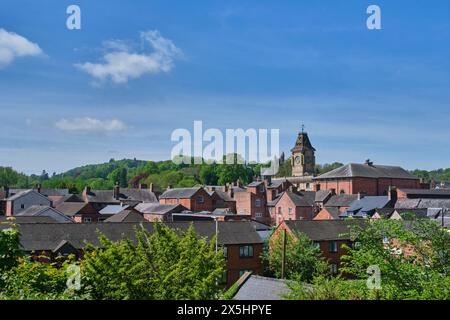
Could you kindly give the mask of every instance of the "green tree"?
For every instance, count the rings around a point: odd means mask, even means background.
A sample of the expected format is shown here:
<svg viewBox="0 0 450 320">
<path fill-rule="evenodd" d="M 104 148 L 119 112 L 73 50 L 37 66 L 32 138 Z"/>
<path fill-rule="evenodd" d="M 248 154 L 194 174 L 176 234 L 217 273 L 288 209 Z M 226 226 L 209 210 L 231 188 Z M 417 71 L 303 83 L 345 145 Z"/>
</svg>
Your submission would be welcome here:
<svg viewBox="0 0 450 320">
<path fill-rule="evenodd" d="M 437 223 L 429 219 L 418 219 L 406 221 L 387 220 L 383 219 L 369 223 L 366 227 L 353 226 L 352 231 L 357 237 L 357 245 L 353 247 L 347 247 L 348 255 L 343 257 L 345 264 L 343 271 L 362 279 L 367 279 L 367 267 L 376 265 L 380 270 L 382 278 L 382 286 L 381 293 L 384 298 L 393 299 L 400 299 L 440 298 L 445 297 L 450 299 L 450 288 L 441 284 L 449 284 L 450 268 L 450 234 Z"/>
<path fill-rule="evenodd" d="M 285 273 L 285 278 L 290 279 L 295 279 L 299 281 L 311 281 L 316 274 L 325 273 L 328 269 L 327 264 L 321 255 L 320 249 L 304 234 L 297 232 L 291 234 L 287 232 L 286 236 Z M 283 234 L 279 234 L 271 239 L 270 246 L 266 248 L 262 256 L 262 260 L 266 270 L 265 271 L 267 275 L 281 278 L 281 274 L 283 255 Z"/>
<path fill-rule="evenodd" d="M 0 167 L 0 186 L 8 187 L 14 185 L 18 182 L 19 178 L 19 174 L 10 167 Z"/>
<path fill-rule="evenodd" d="M 143 229 L 136 230 L 136 244 L 127 239 L 117 242 L 112 242 L 103 236 L 99 236 L 101 245 L 98 249 L 91 246 L 87 251 L 82 266 L 83 283 L 84 289 L 91 294 L 94 299 L 216 299 L 221 291 L 217 283 L 224 270 L 224 259 L 222 250 L 215 252 L 214 239 L 211 241 L 197 236 L 192 226 L 186 231 L 175 231 L 161 224 L 156 224 L 152 235 Z"/>
</svg>

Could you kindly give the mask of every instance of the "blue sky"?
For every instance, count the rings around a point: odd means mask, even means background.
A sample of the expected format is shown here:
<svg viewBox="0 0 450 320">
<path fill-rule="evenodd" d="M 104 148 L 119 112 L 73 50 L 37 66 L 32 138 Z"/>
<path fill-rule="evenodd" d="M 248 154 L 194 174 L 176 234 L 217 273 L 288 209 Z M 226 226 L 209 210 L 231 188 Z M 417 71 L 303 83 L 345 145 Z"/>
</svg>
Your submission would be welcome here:
<svg viewBox="0 0 450 320">
<path fill-rule="evenodd" d="M 28 173 L 38 173 L 43 170 L 60 172 L 82 164 L 104 162 L 111 158 L 168 159 L 174 143 L 170 141 L 171 132 L 177 128 L 192 129 L 194 120 L 202 120 L 205 128 L 280 128 L 281 148 L 288 153 L 303 122 L 317 151 L 317 162 L 361 162 L 368 158 L 377 163 L 400 165 L 408 169 L 420 168 L 431 169 L 449 166 L 450 152 L 450 5 L 449 1 L 367 1 L 357 0 L 335 1 L 163 1 L 2 0 L 0 8 L 0 62 L 0 165 L 7 165 Z M 382 11 L 382 30 L 369 31 L 366 27 L 366 9 L 371 4 L 378 4 Z M 72 4 L 80 5 L 82 30 L 66 29 L 66 8 Z M 130 64 L 119 66 L 124 55 Z"/>
</svg>

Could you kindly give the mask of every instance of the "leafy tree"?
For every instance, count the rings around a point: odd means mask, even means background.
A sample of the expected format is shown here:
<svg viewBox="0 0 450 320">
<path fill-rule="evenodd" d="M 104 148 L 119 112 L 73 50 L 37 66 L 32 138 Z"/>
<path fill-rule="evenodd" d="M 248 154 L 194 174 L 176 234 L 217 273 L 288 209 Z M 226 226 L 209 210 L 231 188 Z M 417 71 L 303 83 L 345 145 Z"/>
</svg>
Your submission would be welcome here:
<svg viewBox="0 0 450 320">
<path fill-rule="evenodd" d="M 128 181 L 127 177 L 128 173 L 126 168 L 121 168 L 119 176 L 119 183 L 120 187 L 126 188 L 128 185 Z"/>
<path fill-rule="evenodd" d="M 105 237 L 100 235 L 100 248 L 90 247 L 87 251 L 82 266 L 82 282 L 85 290 L 91 294 L 94 299 L 212 299 L 217 298 L 221 290 L 217 282 L 223 272 L 224 260 L 222 251 L 215 252 L 214 240 L 210 241 L 197 236 L 192 226 L 186 231 L 177 232 L 161 224 L 156 224 L 154 233 L 150 234 L 144 229 L 136 230 L 136 244 L 127 239 L 117 242 L 112 242 Z"/>
<path fill-rule="evenodd" d="M 70 275 L 69 267 L 74 265 L 73 256 L 66 259 L 61 258 L 59 262 L 53 263 L 45 263 L 37 261 L 33 261 L 28 258 L 21 258 L 16 266 L 5 273 L 3 276 L 4 283 L 0 291 L 0 299 L 29 300 L 47 300 L 70 299 L 85 299 L 89 297 L 82 294 L 74 289 L 67 288 L 67 282 Z"/>
<path fill-rule="evenodd" d="M 19 174 L 10 167 L 0 167 L 0 186 L 3 186 L 8 187 L 14 185 L 18 182 L 19 178 Z"/>
<path fill-rule="evenodd" d="M 204 164 L 200 166 L 199 174 L 199 178 L 202 184 L 207 185 L 217 185 L 218 181 L 218 179 L 216 171 L 216 165 L 214 164 L 208 165 L 210 164 Z"/>
<path fill-rule="evenodd" d="M 10 228 L 5 228 L 0 230 L 0 289 L 3 285 L 2 275 L 8 270 L 14 267 L 18 264 L 18 260 L 23 254 L 20 243 L 20 233 L 17 227 L 14 223 L 9 221 L 4 223 L 10 225 Z"/>
<path fill-rule="evenodd" d="M 290 234 L 288 231 L 286 235 L 285 276 L 288 279 L 295 279 L 299 281 L 309 281 L 313 279 L 314 275 L 326 272 L 328 268 L 324 259 L 322 258 L 320 249 L 304 234 L 297 232 Z M 271 239 L 270 245 L 263 254 L 262 260 L 266 268 L 266 274 L 277 278 L 281 278 L 282 261 L 283 253 L 283 238 L 285 237 L 281 234 Z"/>
<path fill-rule="evenodd" d="M 450 293 L 450 259 L 450 235 L 447 230 L 440 227 L 435 221 L 428 219 L 418 219 L 405 222 L 381 219 L 370 223 L 365 227 L 354 226 L 352 232 L 357 235 L 357 245 L 347 248 L 349 254 L 343 257 L 345 264 L 342 271 L 361 279 L 366 279 L 368 276 L 366 272 L 369 266 L 377 266 L 381 272 L 382 288 L 379 293 L 381 297 L 388 299 L 450 299 Z"/>
</svg>

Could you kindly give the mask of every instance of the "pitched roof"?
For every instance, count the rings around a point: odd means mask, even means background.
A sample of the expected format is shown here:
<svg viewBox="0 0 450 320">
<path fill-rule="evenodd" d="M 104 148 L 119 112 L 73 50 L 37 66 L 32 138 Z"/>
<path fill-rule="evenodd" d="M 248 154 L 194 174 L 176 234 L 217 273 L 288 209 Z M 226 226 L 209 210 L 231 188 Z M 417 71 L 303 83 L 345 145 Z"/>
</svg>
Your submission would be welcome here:
<svg viewBox="0 0 450 320">
<path fill-rule="evenodd" d="M 446 198 L 450 199 L 450 190 L 446 189 L 408 189 L 398 188 L 398 190 L 405 193 L 409 196 L 418 197 L 433 197 Z"/>
<path fill-rule="evenodd" d="M 116 205 L 108 205 L 98 212 L 101 214 L 110 214 L 114 215 L 119 213 L 128 208 L 129 208 L 129 205 L 123 205 L 120 204 Z"/>
<path fill-rule="evenodd" d="M 330 190 L 318 190 L 315 194 L 315 202 L 324 202 L 330 195 L 331 197 L 332 191 Z"/>
<path fill-rule="evenodd" d="M 160 199 L 182 199 L 191 198 L 197 192 L 202 188 L 199 187 L 195 187 L 197 188 L 177 188 L 166 190 L 160 197 Z"/>
<path fill-rule="evenodd" d="M 384 208 L 389 204 L 390 200 L 388 196 L 366 196 L 362 198 L 353 202 L 347 210 L 347 213 L 352 215 L 369 214 L 378 208 Z"/>
<path fill-rule="evenodd" d="M 30 216 L 28 217 L 35 216 L 46 216 L 50 217 L 56 221 L 56 222 L 65 223 L 71 223 L 73 222 L 70 218 L 66 216 L 61 212 L 49 206 L 46 206 L 34 205 L 15 215 L 16 216 Z"/>
<path fill-rule="evenodd" d="M 294 148 L 291 149 L 292 152 L 301 151 L 304 149 L 302 148 L 307 148 L 312 150 L 315 151 L 315 149 L 312 145 L 309 138 L 307 133 L 305 132 L 300 132 L 298 135 Z"/>
<path fill-rule="evenodd" d="M 339 240 L 350 239 L 350 228 L 348 227 L 355 225 L 364 226 L 365 222 L 364 220 L 286 220 L 282 223 L 284 223 L 288 226 L 290 230 L 295 231 L 301 232 L 305 234 L 313 241 Z"/>
<path fill-rule="evenodd" d="M 264 277 L 255 275 L 249 275 L 241 285 L 234 297 L 234 300 L 282 300 L 284 295 L 290 293 L 291 291 L 286 283 L 288 281 L 286 280 Z"/>
<path fill-rule="evenodd" d="M 12 217 L 0 216 L 0 225 L 5 222 L 12 221 L 13 221 L 18 224 L 33 223 L 49 223 L 53 224 L 56 223 L 56 220 L 50 217 L 46 216 L 16 216 Z"/>
<path fill-rule="evenodd" d="M 49 196 L 63 196 L 70 195 L 69 190 L 67 189 L 61 189 L 51 188 L 47 189 L 41 188 L 40 191 L 41 194 L 48 197 Z M 11 188 L 13 189 L 9 189 L 9 193 L 12 195 L 17 193 L 29 190 L 33 190 L 37 192 L 38 192 L 38 189 L 36 188 L 25 189 L 21 188 Z"/>
<path fill-rule="evenodd" d="M 26 195 L 33 193 L 41 197 L 46 199 L 49 203 L 51 202 L 46 196 L 32 189 L 27 189 L 29 190 L 23 190 L 7 198 L 6 200 L 10 201 L 14 201 Z"/>
<path fill-rule="evenodd" d="M 56 205 L 56 209 L 64 214 L 68 216 L 73 216 L 79 213 L 84 207 L 88 205 L 87 203 L 81 202 L 64 202 L 57 206 Z"/>
<path fill-rule="evenodd" d="M 290 199 L 291 199 L 295 206 L 300 207 L 310 207 L 314 205 L 314 196 L 312 193 L 306 192 L 295 192 L 288 190 L 284 192 Z"/>
<path fill-rule="evenodd" d="M 142 215 L 138 213 L 134 210 L 124 210 L 112 216 L 105 220 L 105 222 L 141 222 L 146 221 Z"/>
<path fill-rule="evenodd" d="M 186 210 L 186 208 L 179 204 L 170 204 L 150 203 L 141 203 L 136 206 L 135 209 L 136 210 L 144 214 L 158 214 L 162 215 L 175 211 L 182 212 L 180 211 Z"/>
<path fill-rule="evenodd" d="M 340 194 L 338 195 L 334 195 L 330 197 L 328 201 L 325 202 L 324 206 L 327 207 L 347 207 L 351 205 L 351 203 L 358 199 L 358 195 Z"/>
<path fill-rule="evenodd" d="M 88 193 L 86 195 L 88 202 L 101 203 L 115 203 L 131 201 L 144 202 L 158 202 L 156 195 L 151 191 L 147 189 L 131 188 L 120 188 L 119 196 L 118 200 L 114 198 L 114 190 L 92 190 Z"/>
<path fill-rule="evenodd" d="M 398 166 L 392 166 L 368 164 L 364 164 L 350 163 L 314 178 L 317 180 L 326 179 L 345 178 L 356 177 L 379 178 L 387 178 L 410 179 L 418 179 L 402 168 Z"/>
<path fill-rule="evenodd" d="M 339 219 L 340 212 L 338 208 L 336 207 L 325 207 L 324 210 L 325 210 L 330 214 L 333 219 Z"/>
<path fill-rule="evenodd" d="M 438 199 L 420 198 L 416 198 L 414 199 L 398 199 L 396 203 L 395 204 L 395 208 L 405 209 L 418 208 L 445 208 L 449 210 L 450 210 L 450 199 Z"/>
<path fill-rule="evenodd" d="M 99 231 L 112 241 L 117 241 L 124 238 L 128 238 L 135 241 L 135 229 L 141 225 L 150 232 L 153 232 L 155 223 L 149 222 L 132 223 L 128 222 L 116 223 L 106 223 L 94 223 L 84 224 L 74 223 L 70 224 L 52 223 L 22 223 L 18 225 L 21 236 L 20 241 L 25 251 L 53 250 L 63 240 L 70 242 L 73 247 L 77 249 L 81 249 L 85 247 L 87 242 L 95 245 L 99 245 L 98 236 Z M 228 222 L 219 222 L 218 225 L 219 230 L 218 239 L 219 244 L 223 245 L 242 244 L 260 244 L 264 242 L 261 239 L 251 223 L 247 221 L 230 221 Z M 197 221 L 193 222 L 182 222 L 164 223 L 168 226 L 177 230 L 187 230 L 192 224 L 198 235 L 212 239 L 215 234 L 215 223 L 212 221 Z M 10 227 L 6 224 L 0 224 L 0 230 Z"/>
</svg>

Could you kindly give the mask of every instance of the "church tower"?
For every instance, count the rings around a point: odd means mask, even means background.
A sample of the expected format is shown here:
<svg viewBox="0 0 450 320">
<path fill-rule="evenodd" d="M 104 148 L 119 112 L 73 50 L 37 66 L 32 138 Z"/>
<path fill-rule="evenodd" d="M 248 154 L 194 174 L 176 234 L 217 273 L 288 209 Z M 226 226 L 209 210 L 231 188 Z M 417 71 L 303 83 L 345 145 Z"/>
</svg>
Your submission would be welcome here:
<svg viewBox="0 0 450 320">
<path fill-rule="evenodd" d="M 304 127 L 302 124 L 302 131 L 298 135 L 294 148 L 291 149 L 292 155 L 291 161 L 292 169 L 292 174 L 294 177 L 305 176 L 311 176 L 314 174 L 315 164 L 315 149 L 312 145 L 306 132 L 304 132 Z"/>
</svg>

